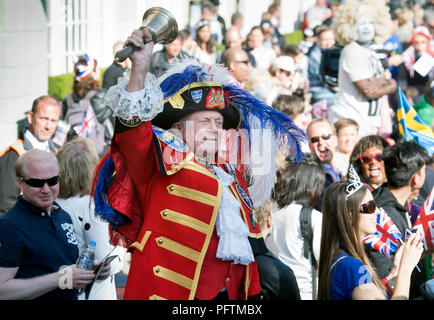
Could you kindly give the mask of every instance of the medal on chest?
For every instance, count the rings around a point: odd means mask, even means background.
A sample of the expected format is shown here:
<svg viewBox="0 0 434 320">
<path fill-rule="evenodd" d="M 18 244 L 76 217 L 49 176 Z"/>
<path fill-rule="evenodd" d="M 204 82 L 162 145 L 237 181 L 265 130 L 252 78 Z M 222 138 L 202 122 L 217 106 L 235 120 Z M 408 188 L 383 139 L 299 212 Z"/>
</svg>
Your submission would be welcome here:
<svg viewBox="0 0 434 320">
<path fill-rule="evenodd" d="M 237 175 L 235 169 L 232 165 L 229 164 L 225 164 L 226 171 L 232 175 L 234 179 L 235 183 L 235 189 L 239 197 L 245 205 L 249 210 L 249 216 L 252 229 L 255 229 L 255 225 L 256 221 L 255 217 L 253 213 L 254 209 L 254 205 L 252 200 L 247 190 L 239 183 Z"/>
<path fill-rule="evenodd" d="M 237 175 L 235 169 L 233 165 L 227 164 L 225 164 L 226 171 L 231 174 L 234 179 L 235 184 L 235 188 L 238 194 L 244 203 L 249 209 L 253 211 L 254 209 L 254 205 L 252 200 L 247 190 L 239 183 Z"/>
</svg>

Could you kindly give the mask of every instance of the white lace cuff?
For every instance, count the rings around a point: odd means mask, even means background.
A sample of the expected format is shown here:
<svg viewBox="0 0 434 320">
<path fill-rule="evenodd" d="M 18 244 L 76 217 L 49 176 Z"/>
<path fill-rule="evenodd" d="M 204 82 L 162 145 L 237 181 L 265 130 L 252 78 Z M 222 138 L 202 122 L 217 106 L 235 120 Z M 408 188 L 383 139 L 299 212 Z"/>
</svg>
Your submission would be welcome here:
<svg viewBox="0 0 434 320">
<path fill-rule="evenodd" d="M 134 117 L 138 117 L 141 121 L 150 121 L 159 113 L 163 110 L 163 93 L 155 77 L 152 73 L 147 73 L 146 79 L 144 85 L 144 89 L 136 92 L 129 93 L 126 90 L 130 75 L 129 71 L 125 73 L 123 77 L 118 79 L 117 85 L 111 87 L 107 92 L 104 98 L 104 102 L 112 109 L 114 117 L 118 117 L 124 120 L 130 120 Z"/>
</svg>

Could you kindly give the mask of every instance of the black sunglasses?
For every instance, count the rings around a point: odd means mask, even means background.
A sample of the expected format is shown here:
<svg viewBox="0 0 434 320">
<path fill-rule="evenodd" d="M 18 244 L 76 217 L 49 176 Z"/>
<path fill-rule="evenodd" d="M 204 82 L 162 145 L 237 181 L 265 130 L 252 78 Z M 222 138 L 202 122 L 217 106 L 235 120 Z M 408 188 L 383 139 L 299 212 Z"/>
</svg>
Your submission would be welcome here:
<svg viewBox="0 0 434 320">
<path fill-rule="evenodd" d="M 372 214 L 376 212 L 376 207 L 377 209 L 376 203 L 373 201 L 375 200 L 371 200 L 366 203 L 360 205 L 359 210 L 360 213 L 365 214 Z"/>
<path fill-rule="evenodd" d="M 35 188 L 42 188 L 45 184 L 46 183 L 50 186 L 55 186 L 59 181 L 59 175 L 57 175 L 50 178 L 45 179 L 35 178 L 26 179 L 22 178 L 20 179 L 28 185 Z"/>
<path fill-rule="evenodd" d="M 310 140 L 312 144 L 318 142 L 321 137 L 323 140 L 327 140 L 331 138 L 332 134 L 325 134 L 321 136 L 317 136 L 310 138 Z"/>
</svg>

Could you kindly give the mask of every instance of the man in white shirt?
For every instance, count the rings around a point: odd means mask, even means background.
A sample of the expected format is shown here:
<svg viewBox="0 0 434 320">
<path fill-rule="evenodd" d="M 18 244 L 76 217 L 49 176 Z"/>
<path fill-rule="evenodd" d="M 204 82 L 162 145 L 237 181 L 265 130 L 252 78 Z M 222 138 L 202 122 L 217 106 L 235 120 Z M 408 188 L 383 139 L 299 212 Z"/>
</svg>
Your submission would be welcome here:
<svg viewBox="0 0 434 320">
<path fill-rule="evenodd" d="M 33 149 L 37 149 L 49 152 L 55 153 L 55 147 L 51 139 L 56 130 L 60 115 L 61 109 L 59 104 L 56 99 L 50 96 L 42 96 L 34 100 L 31 111 L 27 114 L 28 126 L 24 132 L 24 136 L 19 139 L 0 154 L 0 175 L 3 179 L 0 179 L 0 216 L 11 208 L 17 200 L 19 190 L 17 185 L 16 178 L 14 171 L 14 164 L 18 157 L 27 151 Z"/>
<path fill-rule="evenodd" d="M 376 83 L 383 79 L 387 81 L 384 77 L 384 70 L 379 60 L 371 49 L 361 46 L 356 41 L 343 48 L 339 70 L 339 86 L 338 103 L 331 107 L 331 117 L 333 122 L 341 118 L 351 118 L 358 121 L 360 128 L 360 137 L 373 134 L 377 134 L 378 129 L 381 124 L 380 110 L 379 103 L 382 95 L 366 95 L 361 89 L 361 87 L 366 88 L 369 83 Z M 388 87 L 392 93 L 396 89 L 396 84 L 394 80 L 390 80 L 395 85 L 390 84 Z"/>
<path fill-rule="evenodd" d="M 359 137 L 376 134 L 381 125 L 380 106 L 381 98 L 385 95 L 395 92 L 397 87 L 396 81 L 385 76 L 384 69 L 379 59 L 374 51 L 369 48 L 374 39 L 379 38 L 378 17 L 375 21 L 371 11 L 367 10 L 367 7 L 360 5 L 360 9 L 353 8 L 358 15 L 357 23 L 355 27 L 355 37 L 348 36 L 344 37 L 343 33 L 348 31 L 343 30 L 341 25 L 335 27 L 337 39 L 344 48 L 340 57 L 338 78 L 339 88 L 337 103 L 331 107 L 329 119 L 334 123 L 341 118 L 349 118 L 355 120 L 359 125 Z M 397 65 L 402 61 L 398 55 L 397 58 L 389 59 L 388 63 L 391 65 Z M 339 14 L 344 16 L 348 13 L 342 9 Z M 348 6 L 355 6 L 359 4 L 351 2 Z M 345 21 L 344 26 L 349 20 L 342 19 L 338 21 Z M 381 9 L 379 4 L 377 10 Z"/>
</svg>

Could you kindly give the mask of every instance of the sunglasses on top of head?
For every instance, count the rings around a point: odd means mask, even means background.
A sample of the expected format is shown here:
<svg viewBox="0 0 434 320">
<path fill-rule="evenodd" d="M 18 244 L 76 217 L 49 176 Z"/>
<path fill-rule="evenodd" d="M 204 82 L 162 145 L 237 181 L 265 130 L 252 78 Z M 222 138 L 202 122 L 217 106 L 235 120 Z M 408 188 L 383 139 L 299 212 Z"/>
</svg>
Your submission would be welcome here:
<svg viewBox="0 0 434 320">
<path fill-rule="evenodd" d="M 378 153 L 374 155 L 363 155 L 359 157 L 360 161 L 365 164 L 370 164 L 371 162 L 372 164 L 374 157 L 377 162 L 381 162 L 383 159 L 383 155 L 382 153 Z"/>
<path fill-rule="evenodd" d="M 51 186 L 55 186 L 59 181 L 59 175 L 57 175 L 50 178 L 45 179 L 35 178 L 25 179 L 21 177 L 20 179 L 25 183 L 30 186 L 36 188 L 42 188 L 45 184 L 46 182 L 51 188 Z"/>
<path fill-rule="evenodd" d="M 363 204 L 361 204 L 359 208 L 359 212 L 363 214 L 372 214 L 376 212 L 376 208 L 377 208 L 376 204 L 373 199 Z"/>
</svg>

